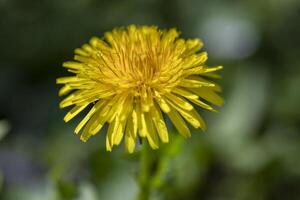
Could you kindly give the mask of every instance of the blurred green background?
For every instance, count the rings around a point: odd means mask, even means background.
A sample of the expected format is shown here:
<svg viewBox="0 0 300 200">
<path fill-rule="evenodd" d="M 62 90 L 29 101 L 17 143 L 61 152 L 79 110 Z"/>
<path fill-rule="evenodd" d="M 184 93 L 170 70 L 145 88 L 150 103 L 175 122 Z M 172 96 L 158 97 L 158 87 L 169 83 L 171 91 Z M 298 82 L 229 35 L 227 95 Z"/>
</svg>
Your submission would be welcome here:
<svg viewBox="0 0 300 200">
<path fill-rule="evenodd" d="M 294 0 L 218 0 L 214 1 L 194 0 L 113 0 L 109 1 L 89 0 L 0 0 L 0 183 L 0 200 L 134 200 L 138 190 L 136 179 L 139 169 L 138 154 L 128 155 L 122 146 L 115 148 L 112 153 L 106 153 L 104 145 L 104 134 L 99 134 L 91 139 L 87 143 L 83 143 L 73 134 L 73 130 L 80 117 L 67 124 L 62 120 L 67 110 L 60 110 L 57 105 L 61 99 L 57 96 L 59 87 L 55 83 L 55 79 L 66 74 L 61 65 L 63 61 L 72 60 L 73 50 L 88 41 L 90 37 L 96 35 L 100 36 L 114 27 L 135 24 L 157 25 L 161 28 L 177 27 L 185 38 L 194 37 L 202 39 L 209 54 L 209 65 L 224 65 L 225 69 L 221 73 L 224 78 L 218 81 L 223 85 L 226 103 L 217 114 L 201 111 L 208 124 L 208 130 L 205 134 L 195 129 L 192 139 L 184 140 L 172 129 L 171 145 L 162 145 L 161 149 L 152 153 L 162 157 L 160 174 L 151 198 L 159 200 L 193 200 L 200 199 L 225 200 L 300 199 L 300 71 L 300 0 Z"/>
</svg>

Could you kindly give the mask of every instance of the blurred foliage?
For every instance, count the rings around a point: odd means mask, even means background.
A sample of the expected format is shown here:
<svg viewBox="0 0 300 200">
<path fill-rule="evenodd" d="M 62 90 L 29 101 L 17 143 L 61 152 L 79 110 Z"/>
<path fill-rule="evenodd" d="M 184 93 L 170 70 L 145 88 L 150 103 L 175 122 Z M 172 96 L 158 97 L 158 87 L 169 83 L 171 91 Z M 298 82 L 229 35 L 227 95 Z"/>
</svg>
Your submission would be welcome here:
<svg viewBox="0 0 300 200">
<path fill-rule="evenodd" d="M 115 200 L 133 200 L 139 191 L 136 182 L 139 169 L 139 147 L 136 154 L 129 155 L 120 147 L 109 153 L 104 150 L 104 134 L 99 134 L 86 143 L 79 142 L 79 137 L 73 134 L 73 130 L 80 117 L 76 118 L 73 123 L 65 124 L 62 119 L 67 110 L 58 110 L 58 103 L 61 99 L 57 95 L 58 88 L 55 84 L 55 78 L 63 75 L 64 71 L 60 66 L 63 61 L 72 59 L 74 49 L 87 41 L 93 35 L 100 35 L 116 26 L 124 26 L 130 24 L 155 24 L 162 28 L 178 27 L 184 37 L 201 37 L 210 56 L 209 65 L 225 65 L 220 83 L 223 87 L 226 104 L 217 114 L 201 111 L 208 122 L 208 132 L 199 134 L 195 129 L 192 139 L 184 140 L 173 131 L 170 144 L 164 145 L 152 155 L 158 161 L 153 165 L 156 169 L 151 178 L 153 189 L 152 200 L 210 199 L 263 200 L 300 199 L 300 134 L 300 111 L 298 107 L 300 100 L 300 25 L 300 0 L 248 0 L 244 1 L 228 0 L 205 1 L 201 0 L 113 0 L 109 1 L 91 0 L 25 0 L 0 0 L 0 139 L 0 199 L 9 200 L 96 200 L 100 199 Z"/>
</svg>

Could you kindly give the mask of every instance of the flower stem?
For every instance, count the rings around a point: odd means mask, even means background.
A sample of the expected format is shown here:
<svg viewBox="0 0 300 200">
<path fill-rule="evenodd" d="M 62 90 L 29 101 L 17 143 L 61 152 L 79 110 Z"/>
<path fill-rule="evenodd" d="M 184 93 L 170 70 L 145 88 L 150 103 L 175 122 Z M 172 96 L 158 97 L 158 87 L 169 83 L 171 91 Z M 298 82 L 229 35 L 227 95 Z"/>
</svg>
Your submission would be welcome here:
<svg viewBox="0 0 300 200">
<path fill-rule="evenodd" d="M 150 185 L 151 179 L 151 172 L 152 160 L 152 156 L 148 145 L 146 140 L 144 138 L 142 141 L 142 146 L 140 158 L 140 167 L 138 181 L 139 181 L 140 191 L 138 196 L 138 200 L 149 200 L 151 189 L 151 183 Z"/>
<path fill-rule="evenodd" d="M 165 186 L 165 179 L 170 168 L 170 162 L 171 158 L 178 154 L 182 147 L 182 141 L 183 141 L 181 136 L 176 136 L 170 144 L 166 145 L 163 149 L 159 151 L 159 155 L 152 150 L 148 144 L 145 138 L 141 141 L 142 147 L 140 153 L 140 165 L 139 174 L 138 178 L 140 191 L 139 192 L 137 200 L 150 200 L 151 192 L 156 191 Z"/>
</svg>

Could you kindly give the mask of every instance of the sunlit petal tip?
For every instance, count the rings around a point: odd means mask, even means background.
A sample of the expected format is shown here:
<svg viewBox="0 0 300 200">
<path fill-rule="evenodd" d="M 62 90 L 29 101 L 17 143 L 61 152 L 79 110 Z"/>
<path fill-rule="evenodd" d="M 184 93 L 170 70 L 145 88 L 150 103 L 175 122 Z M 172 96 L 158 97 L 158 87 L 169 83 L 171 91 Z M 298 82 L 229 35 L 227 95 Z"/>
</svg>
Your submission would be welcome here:
<svg viewBox="0 0 300 200">
<path fill-rule="evenodd" d="M 69 106 L 69 104 L 65 102 L 61 101 L 63 102 L 59 103 L 59 107 L 61 108 L 65 108 L 65 107 Z M 71 105 L 71 104 L 70 103 L 70 105 Z"/>
<path fill-rule="evenodd" d="M 87 142 L 88 139 L 87 138 L 83 138 L 81 135 L 80 139 L 81 141 L 86 142 Z"/>
<path fill-rule="evenodd" d="M 204 134 L 205 132 L 206 134 L 207 128 L 207 127 L 200 127 L 200 128 Z"/>
<path fill-rule="evenodd" d="M 215 113 L 219 113 L 219 111 L 215 109 L 209 109 L 210 111 Z"/>
</svg>

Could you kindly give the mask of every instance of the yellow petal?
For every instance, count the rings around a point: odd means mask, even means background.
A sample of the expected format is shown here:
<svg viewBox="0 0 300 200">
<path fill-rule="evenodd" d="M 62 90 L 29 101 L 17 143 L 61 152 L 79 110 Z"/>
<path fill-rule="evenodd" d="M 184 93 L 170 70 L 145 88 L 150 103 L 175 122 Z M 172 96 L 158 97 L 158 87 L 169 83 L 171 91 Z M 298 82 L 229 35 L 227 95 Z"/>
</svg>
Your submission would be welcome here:
<svg viewBox="0 0 300 200">
<path fill-rule="evenodd" d="M 88 57 L 89 55 L 89 53 L 80 48 L 76 48 L 74 51 L 75 54 L 82 56 Z"/>
<path fill-rule="evenodd" d="M 117 49 L 118 48 L 118 44 L 117 44 L 115 39 L 114 38 L 112 33 L 110 32 L 106 32 L 104 35 L 105 40 L 114 48 Z"/>
<path fill-rule="evenodd" d="M 205 67 L 201 65 L 199 66 L 192 67 L 188 69 L 183 72 L 184 74 L 189 75 L 196 74 L 205 75 L 210 76 L 206 73 L 210 73 L 215 71 L 220 70 L 224 67 L 222 66 L 211 67 L 207 68 L 209 67 Z"/>
<path fill-rule="evenodd" d="M 151 90 L 149 90 L 147 91 L 145 87 L 142 87 L 141 92 L 142 92 L 141 96 L 141 100 L 142 110 L 145 112 L 149 112 L 150 108 L 150 105 L 151 107 L 153 103 L 152 99 Z"/>
<path fill-rule="evenodd" d="M 125 146 L 127 150 L 129 153 L 133 153 L 133 152 L 135 148 L 135 142 L 136 144 L 135 138 L 134 138 L 131 136 L 127 134 L 125 136 Z"/>
<path fill-rule="evenodd" d="M 74 106 L 65 116 L 64 119 L 65 122 L 67 122 L 71 120 L 73 118 L 85 108 L 88 106 L 88 102 L 87 104 L 79 105 Z"/>
<path fill-rule="evenodd" d="M 207 129 L 205 121 L 203 119 L 195 109 L 191 111 L 190 110 L 191 117 L 192 117 L 198 121 L 199 123 L 200 121 L 200 128 L 204 131 Z"/>
<path fill-rule="evenodd" d="M 113 144 L 115 145 L 119 145 L 123 137 L 124 133 L 123 130 L 124 132 L 124 122 L 119 121 L 119 124 L 117 130 L 116 129 L 114 133 L 113 131 Z"/>
<path fill-rule="evenodd" d="M 194 128 L 197 128 L 205 126 L 206 125 L 202 124 L 203 121 L 201 117 L 197 115 L 195 115 L 194 109 L 190 111 L 185 110 L 178 106 L 178 105 L 171 102 L 169 102 L 171 106 L 175 108 L 182 116 L 182 117 L 187 120 L 186 121 L 190 123 Z"/>
<path fill-rule="evenodd" d="M 169 106 L 166 102 L 164 98 L 162 97 L 161 96 L 156 90 L 155 92 L 155 97 L 157 102 L 162 110 L 166 113 L 168 113 L 170 111 L 170 107 Z"/>
<path fill-rule="evenodd" d="M 97 66 L 97 64 L 98 64 L 96 60 L 90 57 L 81 56 L 79 55 L 75 55 L 74 58 L 74 60 L 81 62 L 87 65 L 90 65 L 88 64 L 92 65 Z"/>
<path fill-rule="evenodd" d="M 191 69 L 199 66 L 204 64 L 208 58 L 207 52 L 201 52 L 201 53 L 194 55 L 192 55 L 186 58 L 183 62 L 183 68 L 187 70 L 187 69 Z"/>
<path fill-rule="evenodd" d="M 203 108 L 214 112 L 218 112 L 216 110 L 209 105 L 198 99 L 190 99 L 190 101 Z"/>
<path fill-rule="evenodd" d="M 136 113 L 134 109 L 131 114 L 129 116 L 127 120 L 125 134 L 125 146 L 128 152 L 131 153 L 134 151 L 136 141 L 137 129 L 137 124 Z"/>
<path fill-rule="evenodd" d="M 218 74 L 214 73 L 204 73 L 206 74 L 201 74 L 201 76 L 205 76 L 206 77 L 218 79 L 222 78 L 222 76 Z"/>
<path fill-rule="evenodd" d="M 190 137 L 191 135 L 190 131 L 184 120 L 180 115 L 175 109 L 170 109 L 172 110 L 168 113 L 167 114 L 172 122 L 174 126 L 175 126 L 179 133 L 185 137 Z"/>
<path fill-rule="evenodd" d="M 81 135 L 80 136 L 80 141 L 81 139 L 84 143 L 85 142 L 89 139 L 91 135 L 88 131 L 88 130 L 90 126 L 89 122 L 84 128 L 84 130 L 83 130 Z"/>
<path fill-rule="evenodd" d="M 139 127 L 139 133 L 141 137 L 146 137 L 148 132 L 147 127 L 148 129 L 146 122 L 145 114 L 146 114 L 145 112 L 141 111 L 140 114 L 140 119 L 141 123 Z"/>
<path fill-rule="evenodd" d="M 132 96 L 130 96 L 126 98 L 124 102 L 124 105 L 122 107 L 122 111 L 118 112 L 120 113 L 120 120 L 122 121 L 126 121 L 128 117 L 132 112 L 133 106 L 133 100 Z"/>
<path fill-rule="evenodd" d="M 150 112 L 155 126 L 159 136 L 163 143 L 168 143 L 169 140 L 167 127 L 163 118 L 162 114 L 160 110 L 156 104 L 154 104 L 151 108 L 151 112 Z"/>
<path fill-rule="evenodd" d="M 63 67 L 65 67 L 71 69 L 79 70 L 83 68 L 84 68 L 84 64 L 82 63 L 72 61 L 68 61 L 63 63 Z"/>
<path fill-rule="evenodd" d="M 126 134 L 129 134 L 132 138 L 136 138 L 137 134 L 138 125 L 137 122 L 137 116 L 135 110 L 133 110 L 130 114 L 128 118 L 127 117 L 126 127 L 126 131 L 125 129 Z"/>
<path fill-rule="evenodd" d="M 78 134 L 82 128 L 87 122 L 95 112 L 99 109 L 100 109 L 104 102 L 102 101 L 98 101 L 91 109 L 88 113 L 83 119 L 77 126 L 75 129 L 75 133 Z"/>
<path fill-rule="evenodd" d="M 132 117 L 133 129 L 134 130 L 130 132 L 134 135 L 131 136 L 135 138 L 137 136 L 138 124 L 137 113 L 135 109 L 132 111 L 132 116 L 131 114 Z"/>
<path fill-rule="evenodd" d="M 137 119 L 137 125 L 139 134 L 141 137 L 145 137 L 146 135 L 145 130 L 144 132 L 145 126 L 145 120 L 144 113 L 142 112 L 140 103 L 136 103 L 135 108 L 136 115 Z"/>
<path fill-rule="evenodd" d="M 96 118 L 94 115 L 87 123 L 84 128 L 80 137 L 81 140 L 85 142 L 89 139 L 92 135 L 90 131 L 90 129 L 91 125 L 95 122 Z M 96 113 L 97 114 L 99 111 L 96 112 Z"/>
<path fill-rule="evenodd" d="M 161 44 L 163 48 L 166 48 L 167 46 L 168 45 L 174 41 L 179 35 L 179 32 L 174 28 L 169 30 L 164 32 L 161 40 Z"/>
<path fill-rule="evenodd" d="M 172 92 L 182 96 L 188 99 L 198 99 L 198 96 L 192 93 L 187 90 L 176 87 L 176 88 L 173 89 Z"/>
<path fill-rule="evenodd" d="M 216 71 L 223 69 L 223 66 L 214 66 L 216 67 L 212 67 L 206 68 L 204 69 L 204 73 L 208 73 Z"/>
<path fill-rule="evenodd" d="M 211 89 L 202 87 L 203 88 L 190 88 L 190 90 L 202 98 L 218 106 L 222 106 L 224 103 L 224 102 L 223 98 L 216 93 L 212 90 Z"/>
<path fill-rule="evenodd" d="M 108 122 L 112 123 L 111 122 L 115 119 L 115 115 L 116 116 L 120 117 L 120 115 L 125 114 L 123 112 L 125 108 L 125 104 L 124 102 L 126 101 L 127 95 L 125 92 L 124 94 L 116 95 L 109 103 L 110 108 L 108 116 Z"/>
<path fill-rule="evenodd" d="M 104 52 L 106 51 L 110 51 L 111 49 L 106 42 L 105 42 L 97 37 L 92 37 L 90 41 L 90 44 L 94 47 L 100 50 L 103 50 Z"/>
<path fill-rule="evenodd" d="M 209 83 L 201 81 L 190 79 L 183 79 L 178 85 L 183 87 L 194 88 L 199 88 L 204 86 L 207 87 L 213 87 L 216 85 L 212 83 Z"/>
<path fill-rule="evenodd" d="M 93 124 L 91 124 L 89 131 L 92 135 L 94 135 L 99 132 L 106 122 L 107 122 L 108 118 L 108 111 L 109 107 L 107 102 L 105 102 L 101 108 L 101 111 L 99 108 L 99 112 L 95 114 L 94 113 L 93 119 L 94 117 L 97 119 L 95 119 Z"/>
<path fill-rule="evenodd" d="M 76 76 L 71 76 L 69 77 L 65 77 L 57 78 L 56 81 L 57 84 L 65 84 L 69 82 L 75 82 L 83 80 L 86 80 L 81 78 L 80 78 Z"/>
<path fill-rule="evenodd" d="M 109 137 L 110 136 L 106 135 L 106 150 L 108 151 L 112 151 L 112 146 L 109 141 Z"/>
<path fill-rule="evenodd" d="M 122 129 L 120 129 L 121 124 L 119 119 L 117 116 L 114 121 L 111 123 L 109 125 L 107 133 L 109 136 L 111 146 L 115 143 L 115 139 L 116 135 L 118 137 L 120 136 L 118 135 L 121 130 L 122 132 Z"/>
<path fill-rule="evenodd" d="M 98 116 L 98 120 L 93 123 L 90 127 L 90 130 L 89 131 L 91 135 L 94 135 L 98 133 L 103 127 L 107 120 L 107 118 L 102 117 Z"/>
<path fill-rule="evenodd" d="M 66 85 L 62 87 L 59 91 L 59 96 L 62 96 L 67 94 L 71 91 L 73 90 L 70 86 Z"/>
<path fill-rule="evenodd" d="M 185 54 L 189 54 L 194 53 L 201 49 L 203 45 L 203 42 L 199 39 L 188 39 L 186 42 L 187 49 L 185 53 Z"/>
<path fill-rule="evenodd" d="M 96 53 L 94 48 L 88 44 L 84 44 L 82 47 L 82 48 L 86 53 L 87 51 L 89 56 L 89 54 L 92 55 Z"/>
<path fill-rule="evenodd" d="M 110 150 L 113 146 L 113 133 L 116 129 L 117 130 L 119 124 L 115 122 L 117 121 L 115 120 L 114 120 L 110 123 L 109 123 L 107 132 L 106 136 L 108 140 L 106 146 L 108 145 L 108 146 Z"/>
<path fill-rule="evenodd" d="M 149 112 L 148 113 L 144 113 L 145 117 L 146 127 L 145 132 L 146 130 L 146 136 L 149 143 L 152 149 L 158 149 L 159 147 L 157 135 L 156 131 L 153 125 L 152 119 Z"/>
<path fill-rule="evenodd" d="M 191 76 L 188 78 L 192 78 L 191 79 L 206 83 L 207 85 L 213 85 L 215 85 L 211 87 L 209 88 L 215 91 L 220 92 L 222 91 L 221 87 L 217 84 L 207 80 L 199 76 Z"/>
<path fill-rule="evenodd" d="M 61 100 L 60 107 L 63 108 L 74 104 L 79 105 L 80 103 L 80 105 L 88 103 L 91 103 L 100 99 L 100 98 L 104 98 L 109 97 L 114 95 L 115 93 L 114 91 L 104 90 L 103 90 L 99 88 L 97 90 L 96 88 L 93 90 L 79 90 L 75 92 L 74 92 L 63 100 L 62 102 Z"/>
<path fill-rule="evenodd" d="M 188 110 L 192 110 L 193 108 L 193 107 L 188 101 L 181 98 L 171 93 L 169 93 L 165 94 L 166 97 L 175 104 L 183 109 Z"/>
</svg>

